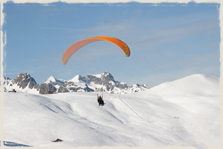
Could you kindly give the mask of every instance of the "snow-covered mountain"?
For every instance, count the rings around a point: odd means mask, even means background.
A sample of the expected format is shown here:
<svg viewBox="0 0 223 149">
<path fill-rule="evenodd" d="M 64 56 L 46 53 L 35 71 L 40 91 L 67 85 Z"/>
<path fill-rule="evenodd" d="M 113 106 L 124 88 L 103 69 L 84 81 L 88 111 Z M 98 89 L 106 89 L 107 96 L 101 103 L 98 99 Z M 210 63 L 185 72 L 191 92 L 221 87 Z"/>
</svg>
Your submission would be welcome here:
<svg viewBox="0 0 223 149">
<path fill-rule="evenodd" d="M 152 95 L 158 95 L 167 97 L 170 96 L 196 96 L 203 95 L 205 94 L 206 96 L 219 95 L 220 91 L 219 90 L 219 79 L 215 77 L 201 74 L 195 74 L 183 78 L 181 79 L 176 80 L 172 82 L 166 82 L 154 87 L 150 89 L 145 92 L 145 95 L 149 94 L 148 93 Z"/>
<path fill-rule="evenodd" d="M 57 79 L 52 76 L 50 76 L 44 83 L 40 85 L 40 93 L 42 94 L 50 91 L 54 92 L 58 92 L 59 87 L 64 84 L 68 82 L 66 80 L 58 79 Z"/>
<path fill-rule="evenodd" d="M 99 107 L 96 99 L 98 92 L 69 92 L 58 94 L 45 95 L 39 94 L 12 93 L 8 92 L 4 93 L 5 100 L 4 117 L 4 136 L 6 143 L 9 146 L 20 144 L 31 146 L 48 146 L 79 147 L 108 146 L 115 147 L 119 146 L 138 147 L 144 147 L 191 146 L 200 149 L 215 146 L 219 148 L 220 138 L 220 118 L 219 95 L 219 80 L 213 77 L 199 74 L 195 74 L 172 82 L 167 82 L 142 92 L 136 92 L 129 94 L 116 94 L 104 93 L 104 100 L 106 104 Z M 61 139 L 63 142 L 52 142 L 57 139 Z M 92 80 L 87 84 L 90 86 Z"/>
<path fill-rule="evenodd" d="M 14 89 L 17 91 L 33 93 L 38 93 L 42 94 L 50 92 L 48 91 L 61 93 L 66 92 L 97 92 L 97 91 L 113 93 L 118 94 L 118 93 L 125 94 L 135 92 L 143 91 L 149 88 L 145 85 L 134 84 L 130 86 L 127 86 L 127 84 L 123 82 L 115 81 L 114 77 L 109 73 L 107 72 L 103 72 L 105 73 L 94 75 L 90 74 L 86 76 L 77 75 L 73 78 L 67 81 L 61 79 L 57 79 L 52 76 L 49 77 L 43 84 L 39 85 L 35 82 L 35 79 L 30 76 L 30 75 L 26 73 L 22 73 L 12 80 L 6 79 L 5 80 L 4 86 L 6 91 L 9 91 Z"/>
<path fill-rule="evenodd" d="M 130 86 L 127 86 L 127 84 L 123 82 L 115 81 L 114 77 L 109 73 L 107 72 L 103 72 L 105 73 L 94 75 L 90 74 L 86 76 L 84 76 L 78 75 L 68 81 L 68 83 L 61 86 L 60 87 L 58 91 L 59 92 L 63 92 L 82 91 L 94 91 L 99 92 L 97 91 L 112 93 L 118 94 L 119 93 L 124 94 L 142 91 L 143 91 L 149 88 L 145 85 L 134 84 Z"/>
<path fill-rule="evenodd" d="M 57 79 L 52 76 L 51 76 L 43 83 L 49 84 L 50 83 L 54 85 L 58 85 L 59 86 L 64 84 L 68 82 L 66 80 L 58 79 Z"/>
<path fill-rule="evenodd" d="M 22 73 L 16 77 L 15 78 L 11 80 L 8 78 L 4 78 L 4 82 L 3 83 L 5 91 L 10 91 L 15 90 L 21 92 L 38 93 L 39 91 L 39 86 L 36 82 L 34 78 L 33 78 L 27 73 Z"/>
</svg>

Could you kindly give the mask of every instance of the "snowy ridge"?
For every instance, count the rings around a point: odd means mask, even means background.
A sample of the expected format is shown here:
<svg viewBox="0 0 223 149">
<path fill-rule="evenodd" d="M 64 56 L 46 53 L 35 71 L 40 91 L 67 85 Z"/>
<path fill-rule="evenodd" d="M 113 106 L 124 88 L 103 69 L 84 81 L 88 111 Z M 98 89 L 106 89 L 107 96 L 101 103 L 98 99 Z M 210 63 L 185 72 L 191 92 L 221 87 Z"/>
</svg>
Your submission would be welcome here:
<svg viewBox="0 0 223 149">
<path fill-rule="evenodd" d="M 61 94 L 53 94 L 49 95 L 16 93 L 5 92 L 4 131 L 5 141 L 32 146 L 62 146 L 66 147 L 103 146 L 110 146 L 114 147 L 118 146 L 141 147 L 139 146 L 152 147 L 181 146 L 192 146 L 196 148 L 201 149 L 211 146 L 217 146 L 220 142 L 220 123 L 219 92 L 219 80 L 216 78 L 199 74 L 195 74 L 175 81 L 165 83 L 142 92 L 127 94 L 116 94 L 104 93 L 104 97 L 105 105 L 99 107 L 96 98 L 100 92 L 68 92 Z M 54 143 L 57 138 L 63 140 L 62 142 Z"/>
<path fill-rule="evenodd" d="M 190 96 L 203 95 L 210 96 L 219 95 L 219 79 L 212 76 L 209 76 L 201 74 L 193 74 L 195 75 L 188 76 L 184 78 L 171 82 L 167 82 L 159 85 L 150 89 L 151 90 L 147 90 L 145 94 L 149 93 L 150 94 L 154 94 L 164 96 Z M 185 85 L 180 85 L 183 84 Z M 211 87 L 211 91 L 210 89 Z"/>
</svg>

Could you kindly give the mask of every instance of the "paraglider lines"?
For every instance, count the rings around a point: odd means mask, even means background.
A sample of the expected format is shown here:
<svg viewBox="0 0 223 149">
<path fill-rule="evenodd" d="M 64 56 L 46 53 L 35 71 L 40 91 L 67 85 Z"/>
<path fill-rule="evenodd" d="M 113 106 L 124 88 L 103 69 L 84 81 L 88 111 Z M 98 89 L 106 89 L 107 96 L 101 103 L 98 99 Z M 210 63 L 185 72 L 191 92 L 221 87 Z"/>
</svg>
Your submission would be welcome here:
<svg viewBox="0 0 223 149">
<path fill-rule="evenodd" d="M 130 109 L 140 118 L 144 121 L 146 120 L 142 119 L 144 118 L 140 116 L 130 105 L 121 99 L 119 100 L 121 101 Z"/>
</svg>

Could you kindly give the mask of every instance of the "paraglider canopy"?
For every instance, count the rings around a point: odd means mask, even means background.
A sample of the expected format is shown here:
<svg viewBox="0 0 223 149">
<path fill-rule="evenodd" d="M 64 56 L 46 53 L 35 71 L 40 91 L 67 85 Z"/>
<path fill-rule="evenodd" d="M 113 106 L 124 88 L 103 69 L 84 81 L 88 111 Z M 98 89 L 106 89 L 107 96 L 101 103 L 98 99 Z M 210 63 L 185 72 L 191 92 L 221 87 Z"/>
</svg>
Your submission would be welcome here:
<svg viewBox="0 0 223 149">
<path fill-rule="evenodd" d="M 122 49 L 126 56 L 127 57 L 131 56 L 130 55 L 130 50 L 127 44 L 122 41 L 119 39 L 113 37 L 105 36 L 100 36 L 96 37 L 93 37 L 81 40 L 75 43 L 68 48 L 65 52 L 62 59 L 63 64 L 65 65 L 73 54 L 77 51 L 84 46 L 93 42 L 100 41 L 104 41 L 102 40 L 110 42 L 116 45 Z"/>
</svg>

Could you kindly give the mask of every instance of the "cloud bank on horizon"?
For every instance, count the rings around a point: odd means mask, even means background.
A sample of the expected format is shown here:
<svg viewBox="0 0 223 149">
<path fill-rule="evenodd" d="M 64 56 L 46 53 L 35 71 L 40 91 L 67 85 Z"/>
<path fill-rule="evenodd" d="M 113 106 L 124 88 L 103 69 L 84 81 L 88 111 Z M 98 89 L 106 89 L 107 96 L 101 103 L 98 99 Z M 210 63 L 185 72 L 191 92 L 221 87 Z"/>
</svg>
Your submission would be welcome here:
<svg viewBox="0 0 223 149">
<path fill-rule="evenodd" d="M 32 75 L 36 79 L 37 83 L 43 83 L 50 75 L 68 80 L 72 78 L 76 75 L 98 74 L 107 71 L 117 77 L 116 79 L 130 84 L 137 83 L 146 84 L 150 87 L 165 82 L 178 79 L 196 73 L 202 73 L 210 75 L 220 76 L 220 44 L 219 5 L 215 3 L 201 4 L 197 3 L 179 4 L 175 3 L 171 4 L 150 4 L 130 2 L 131 3 L 108 4 L 104 3 L 92 4 L 85 4 L 77 3 L 71 4 L 59 2 L 44 5 L 35 3 L 33 4 L 18 4 L 11 2 L 4 3 L 5 24 L 3 26 L 3 30 L 7 35 L 7 43 L 4 49 L 6 53 L 4 60 L 4 76 L 13 78 L 22 72 L 26 72 Z M 94 36 L 110 36 L 118 38 L 127 43 L 131 51 L 131 56 L 126 58 L 120 50 L 116 46 L 106 42 L 98 42 L 87 45 L 75 53 L 66 65 L 62 65 L 62 58 L 63 54 L 68 47 L 77 41 Z"/>
</svg>

